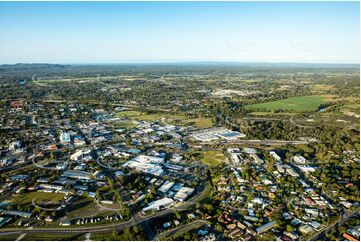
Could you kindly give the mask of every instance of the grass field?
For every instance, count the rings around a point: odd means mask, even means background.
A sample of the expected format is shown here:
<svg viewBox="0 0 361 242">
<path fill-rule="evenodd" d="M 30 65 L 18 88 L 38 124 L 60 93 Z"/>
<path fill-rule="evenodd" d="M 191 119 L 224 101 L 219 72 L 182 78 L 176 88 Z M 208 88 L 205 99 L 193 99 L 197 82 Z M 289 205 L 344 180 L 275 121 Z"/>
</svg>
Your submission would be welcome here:
<svg viewBox="0 0 361 242">
<path fill-rule="evenodd" d="M 0 237 L 0 241 L 14 241 L 21 235 L 17 234 L 10 234 L 8 235 L 1 235 Z"/>
<path fill-rule="evenodd" d="M 15 195 L 12 201 L 17 205 L 26 206 L 32 205 L 32 201 L 35 197 L 37 202 L 41 201 L 44 202 L 49 202 L 56 203 L 61 202 L 64 198 L 64 194 L 58 193 L 35 192 L 28 192 L 30 193 L 19 194 Z"/>
<path fill-rule="evenodd" d="M 356 104 L 347 104 L 343 106 L 344 108 L 344 110 L 348 110 L 359 114 L 360 112 L 360 104 L 358 103 L 354 103 Z"/>
<path fill-rule="evenodd" d="M 120 127 L 131 128 L 135 127 L 137 125 L 132 122 L 134 121 L 128 120 L 123 120 L 115 123 L 114 122 L 114 126 L 118 128 Z"/>
<path fill-rule="evenodd" d="M 191 154 L 191 158 L 192 157 L 197 160 L 198 160 L 202 163 L 208 166 L 216 166 L 222 164 L 224 161 L 225 163 L 226 158 L 222 151 L 216 150 L 211 150 L 209 151 L 205 151 L 195 152 Z"/>
<path fill-rule="evenodd" d="M 131 119 L 140 115 L 141 115 L 141 112 L 137 111 L 121 111 L 123 112 L 118 112 L 116 115 L 116 117 L 122 118 L 126 118 Z"/>
<path fill-rule="evenodd" d="M 159 113 L 151 114 L 147 114 L 137 111 L 124 111 L 116 114 L 116 117 L 125 118 L 132 120 L 149 121 L 163 120 L 166 124 L 167 123 L 174 125 L 186 126 L 193 125 L 199 129 L 212 127 L 213 123 L 211 119 L 209 118 L 189 118 L 185 115 L 179 114 Z M 134 127 L 130 124 L 124 121 L 125 123 L 124 127 Z M 123 122 L 122 120 L 120 123 Z M 126 126 L 129 125 L 131 126 Z"/>
<path fill-rule="evenodd" d="M 305 112 L 310 111 L 314 111 L 318 108 L 320 104 L 324 104 L 328 102 L 330 98 L 323 96 L 304 96 L 300 97 L 296 97 L 280 100 L 263 103 L 256 104 L 250 105 L 245 106 L 246 109 L 251 110 L 273 110 L 294 111 Z"/>
<path fill-rule="evenodd" d="M 75 202 L 69 207 L 67 215 L 67 219 L 78 218 L 87 217 L 91 217 L 96 215 L 101 212 L 98 207 L 96 203 L 90 198 L 83 198 Z"/>
<path fill-rule="evenodd" d="M 22 240 L 29 241 L 40 241 L 38 240 L 45 241 L 50 241 L 57 240 L 64 241 L 69 240 L 67 241 L 74 240 L 83 240 L 85 239 L 84 235 L 80 234 L 68 233 L 30 233 L 26 235 Z M 20 235 L 16 236 L 19 237 L 19 236 Z"/>
<path fill-rule="evenodd" d="M 335 86 L 333 85 L 320 84 L 316 84 L 315 83 L 314 88 L 320 91 L 329 91 L 335 89 Z"/>
</svg>

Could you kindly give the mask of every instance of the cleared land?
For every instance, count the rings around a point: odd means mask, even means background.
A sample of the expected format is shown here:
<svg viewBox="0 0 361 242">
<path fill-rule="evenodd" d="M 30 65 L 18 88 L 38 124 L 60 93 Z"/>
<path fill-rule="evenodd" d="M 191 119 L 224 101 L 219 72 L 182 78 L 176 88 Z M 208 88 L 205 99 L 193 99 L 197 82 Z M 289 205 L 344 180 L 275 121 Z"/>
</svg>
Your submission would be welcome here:
<svg viewBox="0 0 361 242">
<path fill-rule="evenodd" d="M 211 118 L 202 118 L 204 117 L 196 118 L 190 118 L 184 115 L 180 114 L 158 113 L 152 114 L 148 114 L 137 111 L 123 111 L 116 114 L 116 117 L 125 118 L 131 120 L 151 121 L 160 120 L 163 122 L 175 125 L 185 126 L 192 125 L 200 129 L 212 127 L 213 125 Z M 133 124 L 130 124 L 125 121 L 120 121 L 123 122 L 125 127 L 132 127 Z"/>
<path fill-rule="evenodd" d="M 329 100 L 327 97 L 323 96 L 304 96 L 300 97 L 296 97 L 280 100 L 263 103 L 256 104 L 250 105 L 245 106 L 246 109 L 251 110 L 271 110 L 275 111 L 277 110 L 288 111 L 292 110 L 293 111 L 305 112 L 312 111 L 316 111 L 319 106 L 319 105 L 327 103 Z"/>
<path fill-rule="evenodd" d="M 208 166 L 216 166 L 221 164 L 226 161 L 226 158 L 222 151 L 216 150 L 208 150 L 210 151 L 205 151 L 195 152 L 190 155 L 190 157 L 195 158 L 193 159 L 198 160 L 202 163 Z"/>
<path fill-rule="evenodd" d="M 17 205 L 23 206 L 27 206 L 32 205 L 32 201 L 35 197 L 37 202 L 44 202 L 57 203 L 61 202 L 64 198 L 64 194 L 58 193 L 35 192 L 34 192 L 28 192 L 30 193 L 19 194 L 14 197 L 12 201 Z"/>
</svg>

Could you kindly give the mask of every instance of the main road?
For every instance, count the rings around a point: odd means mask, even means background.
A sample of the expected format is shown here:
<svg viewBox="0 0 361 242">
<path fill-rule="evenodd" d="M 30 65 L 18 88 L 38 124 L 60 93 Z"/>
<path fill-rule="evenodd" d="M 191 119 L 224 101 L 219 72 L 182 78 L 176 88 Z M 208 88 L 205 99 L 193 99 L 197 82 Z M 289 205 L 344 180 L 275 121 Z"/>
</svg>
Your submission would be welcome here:
<svg viewBox="0 0 361 242">
<path fill-rule="evenodd" d="M 138 213 L 133 214 L 132 218 L 127 221 L 111 224 L 93 226 L 79 227 L 47 227 L 31 228 L 33 229 L 25 228 L 0 228 L 0 236 L 5 235 L 13 234 L 32 233 L 45 233 L 43 232 L 52 233 L 75 233 L 73 234 L 86 233 L 107 232 L 115 230 L 122 230 L 126 228 L 134 225 L 138 225 L 142 223 L 155 218 L 160 217 L 173 213 L 177 211 L 181 211 L 190 210 L 193 205 L 196 204 L 205 198 L 209 188 L 206 183 L 206 185 L 202 192 L 197 196 L 184 203 L 177 207 L 171 207 L 156 213 L 143 216 L 142 214 Z"/>
</svg>

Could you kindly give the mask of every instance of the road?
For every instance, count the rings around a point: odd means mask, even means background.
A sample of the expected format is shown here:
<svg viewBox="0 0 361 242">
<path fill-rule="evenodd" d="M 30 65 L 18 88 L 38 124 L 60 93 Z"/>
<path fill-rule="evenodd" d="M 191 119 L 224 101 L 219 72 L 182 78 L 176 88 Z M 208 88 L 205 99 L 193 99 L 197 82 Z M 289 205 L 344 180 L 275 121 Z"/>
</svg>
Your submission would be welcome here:
<svg viewBox="0 0 361 242">
<path fill-rule="evenodd" d="M 197 203 L 206 197 L 205 195 L 208 191 L 207 186 L 205 188 L 200 194 L 189 201 L 184 203 L 178 207 L 172 207 L 153 214 L 148 215 L 144 216 L 139 213 L 135 213 L 131 219 L 127 221 L 118 223 L 102 225 L 95 226 L 79 227 L 61 227 L 51 228 L 47 227 L 37 228 L 33 228 L 30 230 L 27 228 L 0 228 L 0 236 L 5 235 L 13 234 L 32 233 L 45 233 L 43 232 L 52 233 L 75 233 L 73 234 L 85 233 L 110 232 L 114 230 L 122 230 L 126 228 L 131 226 L 138 225 L 152 219 L 170 214 L 176 211 L 181 211 L 190 210 L 190 207 Z"/>
<path fill-rule="evenodd" d="M 169 237 L 173 235 L 177 232 L 181 230 L 185 230 L 183 231 L 185 232 L 196 227 L 199 227 L 203 225 L 207 225 L 207 222 L 203 220 L 197 220 L 192 222 L 175 228 L 164 232 L 157 235 L 154 239 L 154 240 L 158 240 L 160 239 Z"/>
<path fill-rule="evenodd" d="M 313 235 L 313 237 L 309 239 L 306 240 L 310 241 L 315 241 L 319 239 L 325 235 L 325 233 L 326 233 L 338 224 L 341 225 L 347 220 L 351 217 L 355 215 L 360 213 L 359 209 L 345 216 L 340 219 L 339 219 L 335 222 L 331 224 L 324 229 L 320 231 L 315 235 Z"/>
<path fill-rule="evenodd" d="M 270 145 L 274 146 L 285 145 L 302 145 L 310 143 L 310 141 L 296 140 L 291 141 L 285 140 L 270 140 L 264 139 L 266 140 L 260 140 L 257 139 L 253 140 L 240 140 L 224 142 L 201 142 L 193 144 L 195 145 L 213 145 L 226 144 L 224 145 L 237 144 L 256 145 Z"/>
</svg>

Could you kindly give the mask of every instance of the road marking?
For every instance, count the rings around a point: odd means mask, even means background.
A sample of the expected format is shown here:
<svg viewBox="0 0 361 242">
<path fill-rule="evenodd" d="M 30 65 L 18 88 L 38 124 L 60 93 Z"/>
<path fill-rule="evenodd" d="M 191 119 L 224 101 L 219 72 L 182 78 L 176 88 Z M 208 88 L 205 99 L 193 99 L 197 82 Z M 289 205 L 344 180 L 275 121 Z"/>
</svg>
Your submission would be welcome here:
<svg viewBox="0 0 361 242">
<path fill-rule="evenodd" d="M 21 234 L 15 241 L 19 241 L 23 239 L 27 234 L 25 233 Z"/>
</svg>

